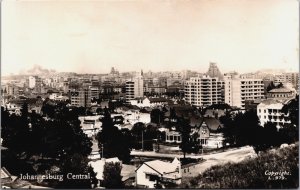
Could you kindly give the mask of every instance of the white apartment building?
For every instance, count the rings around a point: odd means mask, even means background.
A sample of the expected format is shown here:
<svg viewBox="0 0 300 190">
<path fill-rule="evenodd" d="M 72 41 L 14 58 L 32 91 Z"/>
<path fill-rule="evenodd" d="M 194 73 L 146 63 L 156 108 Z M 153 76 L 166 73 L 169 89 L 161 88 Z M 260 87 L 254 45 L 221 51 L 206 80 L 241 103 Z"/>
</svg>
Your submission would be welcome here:
<svg viewBox="0 0 300 190">
<path fill-rule="evenodd" d="M 30 76 L 28 79 L 28 85 L 30 89 L 33 89 L 35 87 L 36 83 L 36 78 L 34 76 Z"/>
<path fill-rule="evenodd" d="M 142 72 L 134 78 L 128 81 L 126 81 L 126 100 L 129 104 L 130 100 L 132 100 L 136 98 L 140 98 L 144 96 L 143 85 L 143 79 Z"/>
<path fill-rule="evenodd" d="M 224 85 L 224 81 L 219 81 L 217 77 L 212 78 L 206 75 L 205 75 L 201 77 L 193 77 L 189 79 L 189 80 L 185 82 L 185 88 L 184 86 L 185 92 L 185 101 L 192 105 L 199 106 L 207 106 L 223 102 L 222 90 L 223 90 Z"/>
<path fill-rule="evenodd" d="M 245 108 L 245 100 L 251 100 L 260 99 L 264 98 L 264 84 L 262 79 L 244 78 L 242 78 L 238 75 L 231 75 L 229 76 L 225 76 L 224 80 L 225 82 L 225 103 L 230 104 L 228 105 L 240 108 Z"/>
<path fill-rule="evenodd" d="M 292 123 L 291 122 L 288 117 L 288 115 L 281 112 L 281 110 L 285 103 L 286 103 L 291 100 L 268 99 L 263 101 L 257 106 L 257 114 L 259 118 L 261 126 L 263 126 L 268 122 L 275 123 L 277 127 L 277 128 L 281 128 L 284 124 L 288 123 Z"/>
</svg>

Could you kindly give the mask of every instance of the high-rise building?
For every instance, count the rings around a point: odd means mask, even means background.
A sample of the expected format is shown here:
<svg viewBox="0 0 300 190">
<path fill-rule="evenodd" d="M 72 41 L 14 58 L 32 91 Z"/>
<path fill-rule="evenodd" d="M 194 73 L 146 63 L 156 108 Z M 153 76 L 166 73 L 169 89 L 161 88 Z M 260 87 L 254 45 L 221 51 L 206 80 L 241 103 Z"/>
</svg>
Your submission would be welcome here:
<svg viewBox="0 0 300 190">
<path fill-rule="evenodd" d="M 291 83 L 294 89 L 295 88 L 297 91 L 299 88 L 299 73 L 297 72 L 290 72 L 288 73 L 284 73 L 285 82 L 287 83 Z"/>
<path fill-rule="evenodd" d="M 133 99 L 136 98 L 142 97 L 144 96 L 144 92 L 143 87 L 144 87 L 143 83 L 143 79 L 142 72 L 135 77 L 130 80 L 126 81 L 126 101 L 128 102 Z"/>
<path fill-rule="evenodd" d="M 209 66 L 209 68 L 206 74 L 211 77 L 213 78 L 217 78 L 221 80 L 223 79 L 223 75 L 222 74 L 217 66 L 217 65 L 218 64 L 214 63 L 211 62 Z"/>
<path fill-rule="evenodd" d="M 32 89 L 35 87 L 36 82 L 36 78 L 34 76 L 30 76 L 28 79 L 28 86 L 31 90 Z"/>
<path fill-rule="evenodd" d="M 81 107 L 90 107 L 91 105 L 91 92 L 89 88 L 79 88 L 77 89 L 71 89 L 70 92 L 70 96 L 71 104 L 72 106 Z"/>
<path fill-rule="evenodd" d="M 230 104 L 228 105 L 240 108 L 245 108 L 245 100 L 251 100 L 260 99 L 264 98 L 264 84 L 262 79 L 244 78 L 242 78 L 238 75 L 228 75 L 230 76 L 225 76 L 224 80 L 225 82 L 225 103 Z"/>
<path fill-rule="evenodd" d="M 224 82 L 219 80 L 217 77 L 212 77 L 205 75 L 201 77 L 193 77 L 186 81 L 184 89 L 185 89 L 185 101 L 192 105 L 199 106 L 208 106 L 213 104 L 222 103 L 224 99 L 223 100 L 222 94 L 222 90 L 224 86 Z"/>
</svg>

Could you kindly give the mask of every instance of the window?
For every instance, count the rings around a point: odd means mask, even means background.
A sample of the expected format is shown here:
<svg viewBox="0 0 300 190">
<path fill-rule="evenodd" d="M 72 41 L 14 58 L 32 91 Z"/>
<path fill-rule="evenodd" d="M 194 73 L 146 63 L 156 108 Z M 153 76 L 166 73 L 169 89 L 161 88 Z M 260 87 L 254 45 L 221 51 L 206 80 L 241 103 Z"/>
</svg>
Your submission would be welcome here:
<svg viewBox="0 0 300 190">
<path fill-rule="evenodd" d="M 157 176 L 153 175 L 146 174 L 146 179 L 148 179 L 150 181 L 155 181 L 157 178 Z"/>
</svg>

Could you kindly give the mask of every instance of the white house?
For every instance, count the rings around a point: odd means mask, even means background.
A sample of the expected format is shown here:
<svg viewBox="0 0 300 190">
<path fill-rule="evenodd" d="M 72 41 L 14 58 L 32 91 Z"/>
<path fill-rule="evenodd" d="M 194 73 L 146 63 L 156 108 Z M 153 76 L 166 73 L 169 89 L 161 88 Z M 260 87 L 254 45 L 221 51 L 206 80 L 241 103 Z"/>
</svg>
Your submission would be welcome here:
<svg viewBox="0 0 300 190">
<path fill-rule="evenodd" d="M 181 143 L 182 141 L 181 134 L 177 131 L 168 131 L 170 130 L 166 131 L 166 139 L 165 141 L 169 143 Z"/>
<path fill-rule="evenodd" d="M 150 100 L 146 97 L 140 97 L 142 98 L 137 98 L 130 100 L 130 104 L 133 105 L 134 105 L 140 108 L 146 107 L 150 107 Z"/>
<path fill-rule="evenodd" d="M 88 135 L 88 137 L 90 137 L 94 136 L 100 131 L 102 124 L 103 123 L 99 120 L 100 118 L 99 114 L 98 116 L 80 116 L 79 119 L 81 122 L 81 126 L 83 130 L 84 133 Z"/>
<path fill-rule="evenodd" d="M 281 110 L 284 105 L 285 104 L 289 102 L 291 100 L 276 99 L 272 98 L 274 99 L 268 99 L 261 102 L 257 107 L 257 116 L 259 117 L 260 123 L 263 127 L 266 122 L 276 123 L 277 128 L 281 128 L 284 124 L 288 124 L 291 123 L 290 119 L 289 119 L 287 114 L 282 113 Z"/>
<path fill-rule="evenodd" d="M 171 162 L 166 162 L 159 160 L 155 160 L 147 162 L 144 162 L 136 171 L 136 183 L 137 187 L 154 188 L 156 184 L 160 184 L 164 187 L 164 183 L 169 183 L 180 184 L 181 182 L 182 175 L 181 170 L 181 165 L 180 161 L 176 158 Z"/>
</svg>

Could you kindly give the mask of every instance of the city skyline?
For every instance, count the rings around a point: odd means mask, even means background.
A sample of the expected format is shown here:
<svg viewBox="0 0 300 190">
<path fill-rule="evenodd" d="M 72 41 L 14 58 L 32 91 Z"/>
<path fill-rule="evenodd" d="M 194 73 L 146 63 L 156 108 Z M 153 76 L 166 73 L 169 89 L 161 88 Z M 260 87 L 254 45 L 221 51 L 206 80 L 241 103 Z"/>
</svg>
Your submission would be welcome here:
<svg viewBox="0 0 300 190">
<path fill-rule="evenodd" d="M 235 70 L 242 73 L 255 71 L 268 68 L 281 69 L 288 71 L 298 71 L 298 38 L 299 29 L 298 24 L 298 1 L 292 0 L 275 0 L 253 1 L 248 0 L 212 1 L 207 0 L 197 1 L 144 1 L 90 1 L 62 2 L 54 1 L 40 2 L 18 1 L 3 1 L 2 21 L 2 75 L 17 74 L 26 71 L 36 65 L 40 65 L 46 69 L 53 69 L 60 72 L 93 73 L 97 74 L 110 72 L 111 67 L 115 67 L 121 72 L 143 70 L 147 72 L 190 70 L 200 72 L 206 72 L 210 61 L 217 63 L 222 73 Z"/>
</svg>

